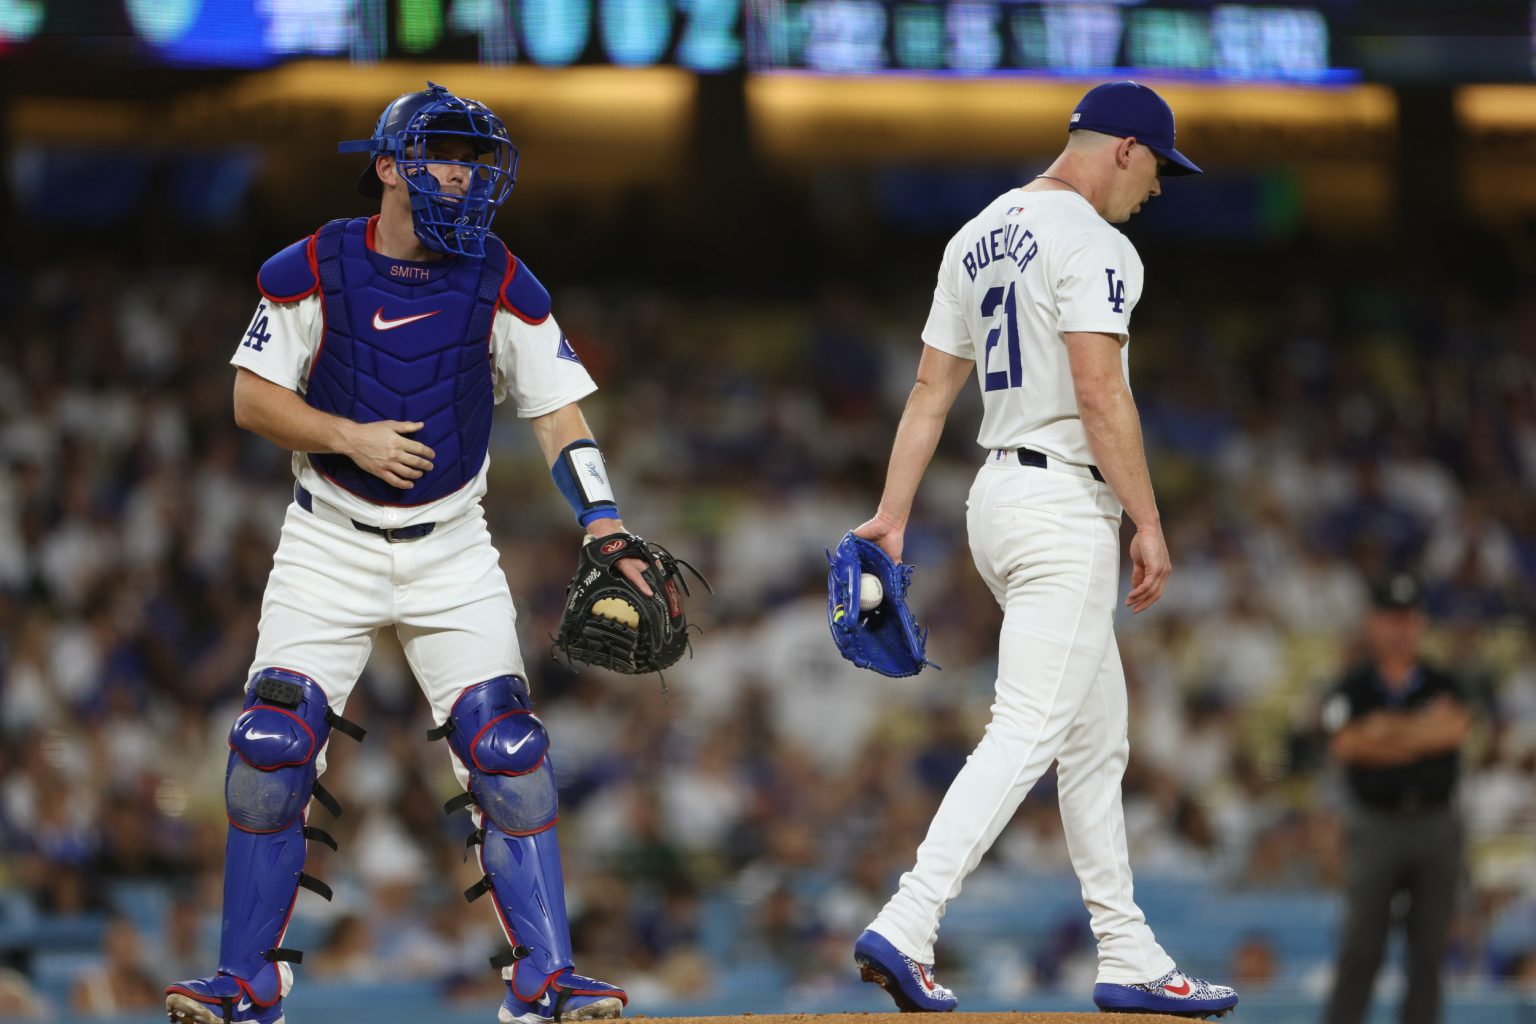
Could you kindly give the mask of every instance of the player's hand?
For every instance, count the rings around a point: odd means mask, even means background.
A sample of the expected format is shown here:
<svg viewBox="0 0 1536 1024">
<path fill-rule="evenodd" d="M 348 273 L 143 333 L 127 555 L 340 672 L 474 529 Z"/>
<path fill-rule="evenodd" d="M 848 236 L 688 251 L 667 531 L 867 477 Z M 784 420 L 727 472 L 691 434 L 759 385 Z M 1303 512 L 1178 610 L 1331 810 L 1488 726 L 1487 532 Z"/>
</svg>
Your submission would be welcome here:
<svg viewBox="0 0 1536 1024">
<path fill-rule="evenodd" d="M 1126 599 L 1126 604 L 1135 614 L 1146 610 L 1161 597 L 1171 571 L 1171 563 L 1161 528 L 1138 528 L 1130 544 L 1130 552 L 1133 564 L 1132 588 Z"/>
<path fill-rule="evenodd" d="M 614 564 L 626 578 L 643 594 L 648 597 L 653 596 L 653 591 L 642 575 L 647 563 L 641 558 L 623 558 Z M 619 519 L 606 518 L 594 520 L 587 526 L 587 533 L 595 539 L 599 539 L 610 534 L 628 532 Z"/>
<path fill-rule="evenodd" d="M 425 426 L 420 422 L 383 420 L 364 424 L 355 424 L 349 432 L 348 449 L 343 452 L 365 471 L 398 488 L 411 489 L 414 481 L 432 469 L 435 452 L 423 443 L 413 440 L 408 435 Z"/>
<path fill-rule="evenodd" d="M 856 536 L 875 542 L 893 561 L 900 562 L 904 543 L 904 525 L 897 523 L 895 519 L 878 510 L 874 517 L 857 527 L 852 531 Z"/>
</svg>

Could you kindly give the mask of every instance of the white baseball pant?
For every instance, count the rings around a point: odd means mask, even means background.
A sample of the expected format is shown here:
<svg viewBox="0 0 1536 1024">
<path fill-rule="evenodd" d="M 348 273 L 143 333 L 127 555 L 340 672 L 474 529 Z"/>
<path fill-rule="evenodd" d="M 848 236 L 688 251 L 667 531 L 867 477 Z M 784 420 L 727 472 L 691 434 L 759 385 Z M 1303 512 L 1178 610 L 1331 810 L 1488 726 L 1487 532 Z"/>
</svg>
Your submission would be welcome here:
<svg viewBox="0 0 1536 1024">
<path fill-rule="evenodd" d="M 526 676 L 516 637 L 515 609 L 481 509 L 438 525 L 431 534 L 415 540 L 391 543 L 381 536 L 333 522 L 290 503 L 263 599 L 257 647 L 250 674 L 270 666 L 305 674 L 321 686 L 332 709 L 340 715 L 371 653 L 375 633 L 393 624 L 409 666 L 430 703 L 437 723 L 445 720 L 454 701 L 467 686 L 502 675 Z M 468 785 L 463 766 L 452 758 L 461 783 Z M 324 773 L 324 751 L 316 767 Z"/>
<path fill-rule="evenodd" d="M 976 477 L 967 504 L 968 531 L 974 562 L 1004 611 L 993 716 L 984 735 L 944 797 L 911 869 L 870 927 L 915 961 L 931 964 L 942 913 L 1043 773 L 1057 760 L 1060 806 L 1066 842 L 1099 947 L 1099 983 L 1135 984 L 1158 978 L 1174 967 L 1134 903 L 1120 788 L 1129 753 L 1127 691 L 1112 626 L 1118 591 L 1120 505 L 1109 486 L 1093 479 L 1086 468 L 1052 462 L 1047 469 L 1021 466 L 1012 452 L 993 453 Z"/>
</svg>

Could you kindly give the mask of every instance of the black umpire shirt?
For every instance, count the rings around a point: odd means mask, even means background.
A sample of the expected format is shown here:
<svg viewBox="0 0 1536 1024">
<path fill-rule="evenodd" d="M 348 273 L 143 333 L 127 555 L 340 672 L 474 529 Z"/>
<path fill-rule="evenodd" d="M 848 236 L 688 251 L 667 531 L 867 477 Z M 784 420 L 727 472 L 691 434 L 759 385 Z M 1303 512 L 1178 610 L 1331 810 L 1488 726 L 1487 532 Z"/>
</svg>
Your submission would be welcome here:
<svg viewBox="0 0 1536 1024">
<path fill-rule="evenodd" d="M 1454 750 L 1394 766 L 1372 767 L 1350 763 L 1345 766 L 1348 786 L 1360 804 L 1376 810 L 1409 811 L 1444 808 L 1451 800 L 1459 770 L 1459 750 Z M 1465 706 L 1465 694 L 1449 674 L 1420 662 L 1406 688 L 1398 693 L 1388 689 L 1371 663 L 1361 665 L 1347 673 L 1324 707 L 1324 723 L 1330 733 L 1377 710 L 1413 711 L 1442 696 L 1449 696 Z"/>
</svg>

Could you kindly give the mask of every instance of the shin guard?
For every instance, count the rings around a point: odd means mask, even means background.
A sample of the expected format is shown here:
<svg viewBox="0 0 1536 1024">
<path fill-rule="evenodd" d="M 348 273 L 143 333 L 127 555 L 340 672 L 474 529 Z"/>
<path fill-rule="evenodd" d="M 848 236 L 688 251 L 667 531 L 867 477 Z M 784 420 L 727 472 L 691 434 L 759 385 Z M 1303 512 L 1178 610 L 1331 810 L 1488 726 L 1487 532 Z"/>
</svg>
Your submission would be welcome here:
<svg viewBox="0 0 1536 1024">
<path fill-rule="evenodd" d="M 533 711 L 525 685 L 516 676 L 503 676 L 467 688 L 455 703 L 447 723 L 431 732 L 433 738 L 447 737 L 454 754 L 469 772 L 469 791 L 447 804 L 449 812 L 474 804 L 478 829 L 469 841 L 479 843 L 484 877 L 464 894 L 469 901 L 491 892 L 502 924 L 513 947 L 510 955 L 493 958 L 493 965 L 511 968 L 509 979 L 517 996 L 529 1000 L 538 998 L 558 975 L 573 965 L 555 823 L 557 816 L 556 783 L 548 757 L 549 736 Z"/>
<path fill-rule="evenodd" d="M 226 781 L 228 824 L 223 911 L 218 973 L 204 984 L 182 991 L 206 1003 L 205 995 L 233 987 L 258 1008 L 273 1005 L 291 984 L 291 971 L 283 962 L 299 962 L 303 954 L 280 946 L 301 885 L 330 900 L 330 887 L 303 872 L 309 838 L 335 846 L 334 840 L 322 830 L 305 826 L 306 812 L 312 795 L 336 815 L 340 805 L 317 783 L 317 761 L 333 728 L 360 740 L 364 731 L 330 711 L 322 689 L 307 676 L 276 668 L 260 670 L 249 686 L 245 706 L 232 727 Z"/>
</svg>

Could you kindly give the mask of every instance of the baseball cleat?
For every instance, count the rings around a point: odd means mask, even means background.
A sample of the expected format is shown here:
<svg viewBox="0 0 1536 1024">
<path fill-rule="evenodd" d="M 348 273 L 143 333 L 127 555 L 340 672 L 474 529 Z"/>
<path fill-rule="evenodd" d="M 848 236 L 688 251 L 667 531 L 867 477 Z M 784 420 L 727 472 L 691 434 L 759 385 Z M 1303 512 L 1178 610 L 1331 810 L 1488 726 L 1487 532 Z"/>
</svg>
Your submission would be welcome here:
<svg viewBox="0 0 1536 1024">
<path fill-rule="evenodd" d="M 232 976 L 221 974 L 208 979 L 196 979 L 174 983 L 166 988 L 166 1011 L 170 1024 L 285 1024 L 281 997 L 271 1004 L 264 1006 L 254 1003 L 251 992 Z"/>
<path fill-rule="evenodd" d="M 1094 986 L 1093 999 L 1101 1011 L 1116 1013 L 1150 1013 L 1197 1019 L 1225 1016 L 1238 1004 L 1238 996 L 1234 989 L 1187 976 L 1175 969 L 1155 981 L 1133 985 L 1099 983 Z"/>
<path fill-rule="evenodd" d="M 949 1012 L 955 1010 L 958 1000 L 953 992 L 937 984 L 934 978 L 933 966 L 920 964 L 901 953 L 886 938 L 871 930 L 866 930 L 857 938 L 854 949 L 854 960 L 859 965 L 861 981 L 877 984 L 889 994 L 902 1012 Z"/>
<path fill-rule="evenodd" d="M 534 999 L 526 1001 L 514 994 L 510 980 L 506 981 L 508 992 L 498 1013 L 499 1024 L 551 1024 L 558 1021 L 582 1021 L 620 1018 L 628 995 L 616 986 L 575 974 L 568 968 L 553 978 L 548 986 Z"/>
</svg>

